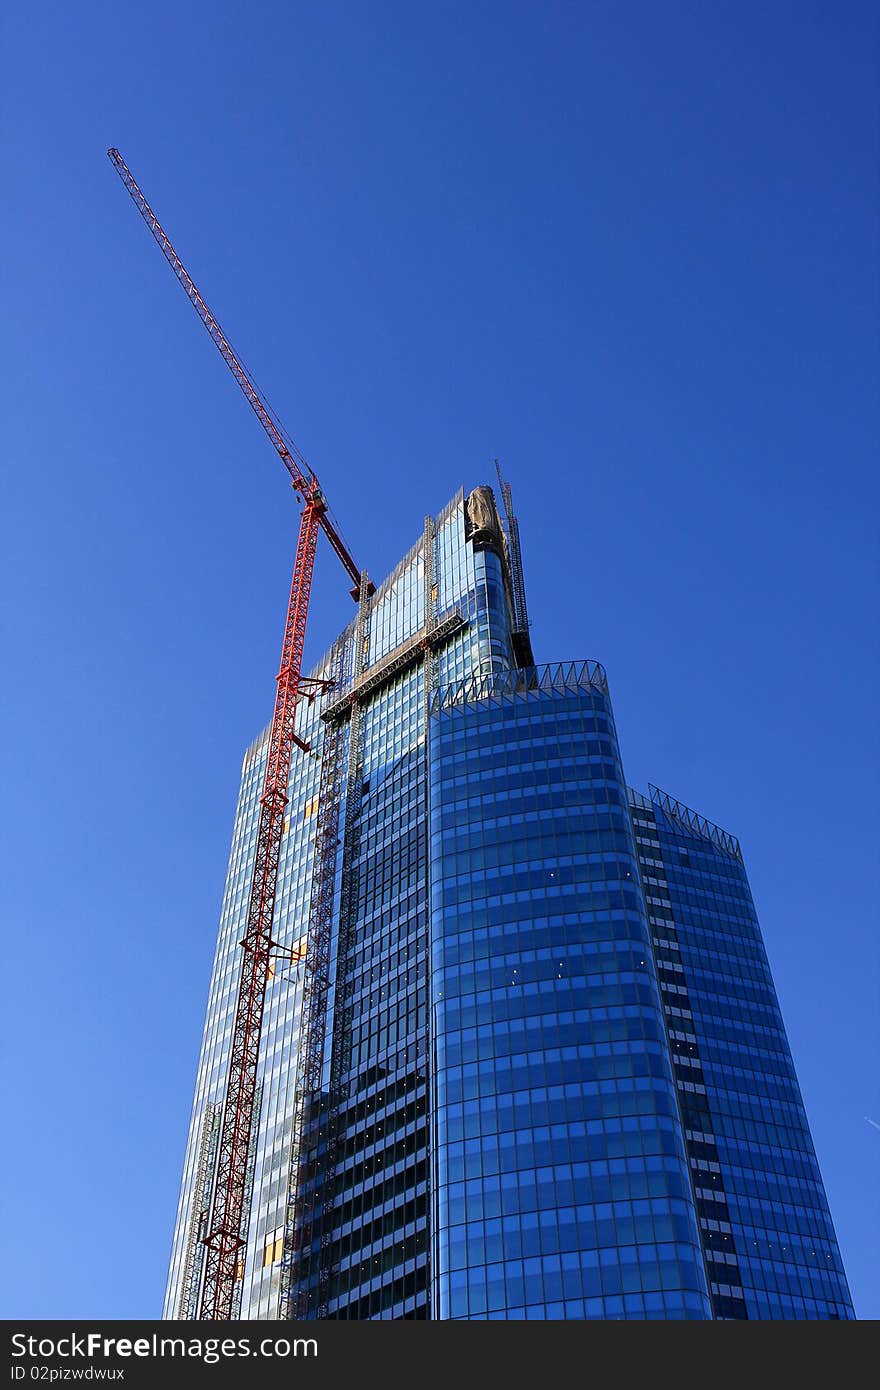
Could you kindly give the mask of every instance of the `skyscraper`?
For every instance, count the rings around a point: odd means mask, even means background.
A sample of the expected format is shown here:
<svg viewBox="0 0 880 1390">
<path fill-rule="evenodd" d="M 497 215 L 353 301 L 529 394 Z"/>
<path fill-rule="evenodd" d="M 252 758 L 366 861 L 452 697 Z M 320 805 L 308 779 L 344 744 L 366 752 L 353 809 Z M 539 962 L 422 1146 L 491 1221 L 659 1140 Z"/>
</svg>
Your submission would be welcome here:
<svg viewBox="0 0 880 1390">
<path fill-rule="evenodd" d="M 297 731 L 310 750 L 293 760 L 273 938 L 278 942 L 263 1031 L 247 1248 L 238 1283 L 241 1316 L 332 1318 L 851 1318 L 853 1311 L 737 840 L 655 788 L 645 797 L 626 785 L 605 672 L 595 661 L 535 666 L 529 639 L 515 518 L 503 529 L 490 488 L 457 495 L 369 600 L 312 673 L 333 685 L 299 707 Z M 263 734 L 245 755 L 166 1294 L 165 1317 L 196 1317 L 238 971 L 266 743 Z M 314 927 L 319 883 L 332 888 L 331 988 L 320 1014 L 321 1084 L 297 1112 L 298 1046 L 305 1012 L 303 956 Z"/>
</svg>

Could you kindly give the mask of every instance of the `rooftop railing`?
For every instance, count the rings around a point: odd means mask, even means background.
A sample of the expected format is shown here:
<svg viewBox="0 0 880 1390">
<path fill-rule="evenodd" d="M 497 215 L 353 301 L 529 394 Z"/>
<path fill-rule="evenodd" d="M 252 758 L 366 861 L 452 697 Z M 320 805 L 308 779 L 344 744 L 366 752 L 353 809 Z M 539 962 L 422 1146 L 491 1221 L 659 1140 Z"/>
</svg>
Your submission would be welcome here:
<svg viewBox="0 0 880 1390">
<path fill-rule="evenodd" d="M 667 817 L 676 822 L 685 830 L 711 842 L 721 849 L 742 861 L 740 844 L 737 838 L 652 784 L 648 784 L 651 803 L 660 808 Z"/>
<path fill-rule="evenodd" d="M 432 697 L 430 713 L 434 714 L 466 704 L 478 702 L 505 702 L 548 694 L 593 690 L 607 696 L 608 688 L 605 670 L 599 663 L 589 660 L 543 665 L 495 672 L 476 673 L 438 689 Z"/>
</svg>

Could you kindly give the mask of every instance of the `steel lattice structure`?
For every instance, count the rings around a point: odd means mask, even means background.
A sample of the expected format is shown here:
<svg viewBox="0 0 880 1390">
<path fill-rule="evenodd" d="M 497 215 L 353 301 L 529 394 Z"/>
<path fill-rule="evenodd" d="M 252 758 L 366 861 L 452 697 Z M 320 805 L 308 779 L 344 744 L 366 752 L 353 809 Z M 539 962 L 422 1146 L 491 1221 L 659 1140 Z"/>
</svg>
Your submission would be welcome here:
<svg viewBox="0 0 880 1390">
<path fill-rule="evenodd" d="M 222 329 L 195 285 L 147 200 L 118 150 L 110 148 L 108 155 L 124 185 L 187 296 L 291 476 L 294 488 L 305 499 L 320 492 L 316 476 L 240 360 Z M 358 598 L 360 573 L 338 529 L 330 519 L 325 507 L 320 524 L 355 586 L 354 598 Z"/>
<path fill-rule="evenodd" d="M 331 980 L 332 931 L 341 802 L 343 788 L 346 731 L 343 722 L 336 720 L 325 724 L 319 793 L 317 834 L 314 856 L 299 1042 L 295 1082 L 286 1222 L 280 1285 L 280 1317 L 297 1319 L 305 1315 L 308 1301 L 300 1291 L 308 1278 L 315 1218 L 313 1186 L 310 1181 L 317 1146 L 312 1132 L 322 1124 L 322 1083 L 328 996 Z M 341 684 L 345 643 L 336 649 L 332 671 Z"/>
<path fill-rule="evenodd" d="M 255 862 L 248 906 L 228 1076 L 219 1133 L 213 1204 L 204 1243 L 207 1249 L 200 1312 L 201 1319 L 229 1320 L 236 1305 L 236 1282 L 241 1278 L 247 1237 L 249 1179 L 252 1172 L 252 1132 L 264 1009 L 273 942 L 272 933 L 282 835 L 293 744 L 305 747 L 294 732 L 297 704 L 303 684 L 302 656 L 318 533 L 323 530 L 355 586 L 356 598 L 369 583 L 354 562 L 336 526 L 329 519 L 326 501 L 315 475 L 252 380 L 192 280 L 118 150 L 110 148 L 108 156 L 173 271 L 290 474 L 295 489 L 304 502 L 287 613 L 259 817 Z M 322 964 L 309 962 L 307 950 L 305 1012 L 310 989 L 323 978 Z M 319 813 L 319 832 L 334 817 L 332 806 Z"/>
<path fill-rule="evenodd" d="M 308 604 L 322 505 L 309 501 L 303 513 L 292 582 L 259 815 L 255 863 L 242 948 L 241 972 L 232 1038 L 229 1077 L 219 1141 L 217 1175 L 210 1230 L 205 1238 L 207 1253 L 200 1317 L 229 1319 L 246 1241 L 246 1195 L 254 1099 L 270 954 L 280 852 L 286 805 Z"/>
</svg>

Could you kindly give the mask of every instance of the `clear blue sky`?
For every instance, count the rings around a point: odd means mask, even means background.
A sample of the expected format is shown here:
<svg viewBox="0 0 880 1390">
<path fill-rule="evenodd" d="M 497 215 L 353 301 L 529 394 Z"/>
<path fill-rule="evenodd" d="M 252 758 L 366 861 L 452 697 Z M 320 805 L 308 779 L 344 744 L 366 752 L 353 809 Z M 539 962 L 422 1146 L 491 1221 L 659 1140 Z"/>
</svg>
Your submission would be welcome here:
<svg viewBox="0 0 880 1390">
<path fill-rule="evenodd" d="M 120 147 L 213 308 L 323 481 L 359 560 L 381 577 L 459 485 L 485 481 L 500 454 L 518 499 L 537 659 L 591 656 L 608 666 L 629 780 L 657 783 L 741 837 L 859 1315 L 879 1317 L 878 1249 L 878 1037 L 875 477 L 877 441 L 877 20 L 871 3 L 722 3 L 585 0 L 581 3 L 65 3 L 7 0 L 0 57 L 6 304 L 2 334 L 5 602 L 4 856 L 7 1122 L 2 1315 L 147 1317 L 159 1314 L 242 751 L 270 714 L 297 510 L 282 468 L 143 226 L 104 154 Z M 315 656 L 349 616 L 344 583 L 329 550 L 320 563 L 309 645 Z"/>
</svg>

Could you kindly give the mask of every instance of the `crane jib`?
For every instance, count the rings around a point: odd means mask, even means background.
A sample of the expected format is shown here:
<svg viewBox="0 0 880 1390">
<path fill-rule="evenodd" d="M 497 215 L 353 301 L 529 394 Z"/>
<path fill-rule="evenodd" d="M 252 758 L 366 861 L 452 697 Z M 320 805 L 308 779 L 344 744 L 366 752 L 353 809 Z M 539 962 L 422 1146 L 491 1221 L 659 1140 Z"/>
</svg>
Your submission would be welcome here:
<svg viewBox="0 0 880 1390">
<path fill-rule="evenodd" d="M 204 300 L 134 177 L 117 149 L 111 147 L 107 153 L 128 192 L 181 285 L 288 471 L 296 489 L 305 500 L 319 488 L 318 478 L 275 416 L 264 396 L 239 359 L 226 335 Z M 359 583 L 361 572 L 337 529 L 328 522 L 321 527 L 356 587 Z"/>
</svg>

